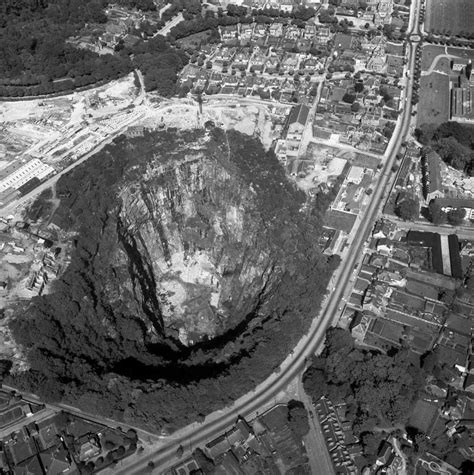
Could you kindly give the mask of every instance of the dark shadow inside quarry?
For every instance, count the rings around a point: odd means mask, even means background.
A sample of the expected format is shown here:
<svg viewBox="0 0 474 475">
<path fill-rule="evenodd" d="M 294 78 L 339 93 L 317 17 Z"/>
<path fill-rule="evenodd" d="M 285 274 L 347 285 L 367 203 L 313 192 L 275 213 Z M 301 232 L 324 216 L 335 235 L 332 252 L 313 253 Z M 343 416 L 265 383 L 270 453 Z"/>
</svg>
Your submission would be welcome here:
<svg viewBox="0 0 474 475">
<path fill-rule="evenodd" d="M 74 236 L 69 265 L 47 293 L 33 299 L 17 311 L 9 326 L 17 344 L 24 348 L 31 369 L 10 376 L 10 385 L 41 393 L 45 400 L 64 400 L 87 411 L 118 419 L 132 420 L 154 430 L 172 422 L 176 427 L 191 422 L 197 414 L 210 413 L 255 387 L 279 366 L 310 326 L 338 260 L 326 257 L 317 244 L 321 226 L 320 217 L 327 206 L 327 195 L 311 204 L 311 213 L 302 212 L 305 198 L 286 178 L 285 173 L 274 154 L 265 152 L 259 140 L 233 131 L 207 138 L 204 131 L 171 134 L 149 131 L 142 136 L 120 139 L 57 181 L 57 195 L 62 198 L 53 222 L 59 229 Z M 181 303 L 164 292 L 176 288 L 166 283 L 178 280 L 184 260 L 180 253 L 173 268 L 176 249 L 195 259 L 190 268 L 210 261 L 226 285 L 210 325 L 199 325 L 199 307 L 187 305 L 202 291 L 197 285 Z M 191 339 L 192 333 L 215 335 L 186 347 L 177 336 L 182 327 Z M 232 152 L 221 159 L 221 150 Z"/>
<path fill-rule="evenodd" d="M 173 339 L 173 343 L 179 343 L 177 350 L 163 343 L 151 344 L 146 346 L 149 353 L 161 358 L 165 357 L 168 361 L 164 364 L 151 365 L 144 363 L 133 357 L 127 357 L 113 366 L 110 371 L 134 380 L 152 380 L 165 379 L 170 382 L 184 384 L 197 381 L 222 374 L 232 366 L 240 362 L 242 358 L 248 358 L 257 342 L 250 326 L 257 332 L 254 320 L 259 319 L 258 329 L 263 331 L 265 323 L 271 318 L 258 315 L 258 310 L 247 315 L 239 324 L 216 337 L 201 341 L 189 347 L 185 346 Z M 246 346 L 240 346 L 225 358 L 221 356 L 217 362 L 216 359 L 229 344 L 238 344 L 239 341 Z M 197 354 L 201 362 L 196 364 Z"/>
<path fill-rule="evenodd" d="M 233 365 L 238 364 L 242 358 L 249 355 L 245 350 L 233 356 L 226 362 L 216 363 L 208 362 L 207 364 L 191 365 L 176 362 L 160 366 L 147 365 L 133 358 L 126 358 L 113 367 L 113 372 L 136 381 L 152 381 L 165 380 L 169 383 L 174 383 L 184 385 L 202 380 L 203 379 L 215 378 L 223 374 Z"/>
</svg>

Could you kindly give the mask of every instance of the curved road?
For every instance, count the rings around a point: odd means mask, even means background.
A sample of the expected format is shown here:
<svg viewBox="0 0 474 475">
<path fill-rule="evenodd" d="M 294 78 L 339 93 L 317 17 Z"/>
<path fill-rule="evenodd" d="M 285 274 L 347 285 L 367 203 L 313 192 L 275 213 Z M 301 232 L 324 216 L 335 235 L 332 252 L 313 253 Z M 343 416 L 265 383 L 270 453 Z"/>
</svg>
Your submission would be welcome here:
<svg viewBox="0 0 474 475">
<path fill-rule="evenodd" d="M 434 72 L 436 72 L 443 73 L 440 71 L 435 70 L 436 67 L 439 61 L 444 58 L 449 59 L 456 59 L 457 57 L 453 55 L 447 54 L 440 54 L 434 58 L 430 66 L 427 70 L 421 72 L 421 75 L 429 75 Z"/>
<path fill-rule="evenodd" d="M 318 350 L 323 343 L 326 330 L 332 323 L 339 312 L 339 306 L 345 289 L 349 282 L 354 266 L 361 254 L 362 249 L 390 189 L 390 185 L 395 176 L 391 169 L 396 160 L 396 156 L 403 140 L 409 130 L 411 115 L 411 103 L 413 83 L 413 76 L 408 78 L 405 91 L 406 105 L 398 122 L 391 141 L 385 154 L 385 163 L 377 184 L 372 195 L 372 199 L 361 222 L 360 226 L 349 247 L 346 261 L 342 262 L 335 274 L 336 281 L 335 288 L 322 308 L 320 314 L 314 321 L 309 332 L 299 343 L 290 357 L 282 364 L 280 373 L 272 375 L 254 390 L 238 400 L 230 407 L 209 415 L 202 424 L 195 423 L 178 431 L 164 440 L 162 446 L 151 454 L 145 456 L 138 462 L 125 465 L 114 470 L 116 474 L 125 475 L 142 472 L 147 469 L 147 463 L 153 462 L 159 473 L 176 461 L 176 450 L 182 445 L 185 450 L 184 457 L 191 448 L 201 445 L 222 433 L 240 416 L 247 417 L 275 400 L 276 396 L 296 377 L 305 369 L 307 359 Z M 412 5 L 410 27 L 410 35 L 418 28 L 419 0 L 415 0 Z M 408 44 L 409 53 L 408 70 L 415 71 L 415 42 Z"/>
</svg>

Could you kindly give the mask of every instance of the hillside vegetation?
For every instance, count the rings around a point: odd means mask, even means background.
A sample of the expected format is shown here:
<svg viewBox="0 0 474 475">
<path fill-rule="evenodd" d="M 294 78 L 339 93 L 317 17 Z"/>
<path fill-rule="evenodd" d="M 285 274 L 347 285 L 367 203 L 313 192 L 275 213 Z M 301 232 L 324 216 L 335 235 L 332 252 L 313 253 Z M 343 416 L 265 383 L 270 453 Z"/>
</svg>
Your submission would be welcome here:
<svg viewBox="0 0 474 475">
<path fill-rule="evenodd" d="M 470 176 L 474 176 L 474 127 L 469 125 L 462 124 L 455 122 L 448 122 L 442 124 L 436 128 L 432 126 L 424 125 L 415 131 L 418 140 L 423 144 L 432 147 L 441 157 L 447 164 L 459 170 L 463 171 Z"/>
<path fill-rule="evenodd" d="M 259 141 L 233 131 L 226 134 L 216 128 L 202 146 L 203 131 L 185 135 L 154 131 L 133 139 L 120 138 L 59 181 L 56 192 L 63 200 L 53 220 L 64 229 L 78 231 L 71 263 L 50 294 L 35 298 L 25 309 L 19 309 L 12 327 L 15 338 L 27 352 L 31 370 L 13 377 L 12 384 L 36 392 L 47 400 L 63 400 L 92 412 L 145 425 L 155 430 L 165 427 L 170 430 L 226 405 L 251 389 L 276 368 L 307 329 L 317 311 L 331 273 L 338 261 L 322 255 L 317 245 L 320 209 L 311 214 L 301 212 L 305 197 L 288 182 L 273 152 L 266 153 Z M 247 196 L 243 202 L 247 223 L 246 242 L 252 242 L 270 278 L 256 295 L 252 310 L 218 337 L 186 348 L 172 335 L 162 330 L 153 274 L 148 256 L 137 255 L 137 243 L 128 239 L 121 208 L 124 204 L 120 192 L 124 186 L 140 187 L 159 186 L 173 194 L 175 203 L 179 203 L 184 183 L 177 188 L 164 174 L 147 182 L 143 175 L 152 159 L 165 165 L 174 159 L 178 146 L 195 152 L 198 142 L 206 157 L 182 169 L 187 173 L 190 166 L 216 170 L 216 177 L 196 195 L 196 204 L 207 202 L 209 197 L 225 211 L 229 201 L 241 200 L 228 191 L 237 186 Z M 246 259 L 237 247 L 226 251 L 236 264 Z M 200 206 L 200 218 L 190 225 L 205 229 L 206 209 Z M 187 180 L 203 179 L 202 171 Z M 177 208 L 172 219 L 180 220 Z M 163 231 L 157 227 L 156 241 Z"/>
<path fill-rule="evenodd" d="M 0 3 L 0 96 L 18 97 L 71 91 L 76 88 L 108 81 L 123 76 L 138 67 L 142 70 L 148 90 L 157 90 L 161 95 L 173 95 L 177 72 L 188 62 L 186 55 L 167 44 L 163 37 L 155 38 L 148 41 L 141 40 L 131 49 L 122 49 L 120 53 L 99 55 L 91 51 L 74 47 L 66 42 L 67 38 L 77 35 L 86 24 L 104 25 L 107 20 L 104 10 L 110 0 L 5 0 Z M 154 3 L 149 0 L 120 0 L 114 2 L 130 8 L 155 9 Z"/>
</svg>

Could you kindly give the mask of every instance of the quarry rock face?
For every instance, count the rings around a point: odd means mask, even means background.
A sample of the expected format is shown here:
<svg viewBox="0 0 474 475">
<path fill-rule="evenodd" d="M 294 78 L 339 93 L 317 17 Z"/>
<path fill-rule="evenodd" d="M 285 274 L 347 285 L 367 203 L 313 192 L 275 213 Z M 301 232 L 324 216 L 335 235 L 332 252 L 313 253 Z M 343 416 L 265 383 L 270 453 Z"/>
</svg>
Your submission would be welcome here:
<svg viewBox="0 0 474 475">
<path fill-rule="evenodd" d="M 58 181 L 57 192 L 61 202 L 53 217 L 54 224 L 75 237 L 70 263 L 50 294 L 33 302 L 28 311 L 41 327 L 46 318 L 68 338 L 70 357 L 82 351 L 75 333 L 90 342 L 84 348 L 109 369 L 130 357 L 149 365 L 156 365 L 159 358 L 165 360 L 186 354 L 185 348 L 211 340 L 206 348 L 222 349 L 222 358 L 226 359 L 234 348 L 241 348 L 252 330 L 273 319 L 275 326 L 280 316 L 291 311 L 305 316 L 316 298 L 317 286 L 307 276 L 312 275 L 321 258 L 317 242 L 318 226 L 316 220 L 303 212 L 306 197 L 287 180 L 283 169 L 272 152 L 266 152 L 259 141 L 235 131 L 212 129 L 181 132 L 151 131 L 137 137 L 119 137 L 114 143 Z M 112 346 L 104 362 L 104 341 Z M 33 337 L 29 328 L 21 328 L 20 333 Z M 90 335 L 82 334 L 85 327 Z"/>
<path fill-rule="evenodd" d="M 262 224 L 258 218 L 255 194 L 244 181 L 223 163 L 200 152 L 188 152 L 166 165 L 149 163 L 147 173 L 136 182 L 128 183 L 120 189 L 119 239 L 122 244 L 117 250 L 114 262 L 130 269 L 128 285 L 144 288 L 143 279 L 151 283 L 135 298 L 151 300 L 151 311 L 159 317 L 165 333 L 173 332 L 185 344 L 191 344 L 203 338 L 211 338 L 236 325 L 240 319 L 253 312 L 262 298 L 269 282 L 277 276 L 261 231 Z"/>
<path fill-rule="evenodd" d="M 9 324 L 15 341 L 25 353 L 30 368 L 18 375 L 20 384 L 50 401 L 64 400 L 88 411 L 122 420 L 135 421 L 152 430 L 188 423 L 235 400 L 275 370 L 306 331 L 318 309 L 335 263 L 320 252 L 320 210 L 289 182 L 274 153 L 265 151 L 259 140 L 230 130 L 213 129 L 188 131 L 144 130 L 141 135 L 122 136 L 57 181 L 56 191 L 60 206 L 44 208 L 47 225 L 71 240 L 70 262 L 47 293 L 32 299 L 19 308 Z"/>
</svg>

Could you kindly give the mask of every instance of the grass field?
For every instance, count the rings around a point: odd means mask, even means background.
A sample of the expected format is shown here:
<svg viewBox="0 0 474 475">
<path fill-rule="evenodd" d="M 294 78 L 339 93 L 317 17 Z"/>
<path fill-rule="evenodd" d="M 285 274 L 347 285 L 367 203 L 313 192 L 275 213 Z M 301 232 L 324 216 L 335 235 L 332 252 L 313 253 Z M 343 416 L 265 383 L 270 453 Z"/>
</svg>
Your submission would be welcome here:
<svg viewBox="0 0 474 475">
<path fill-rule="evenodd" d="M 449 55 L 464 59 L 470 59 L 474 62 L 474 49 L 461 48 L 448 46 L 446 50 L 445 46 L 428 44 L 428 45 L 423 46 L 422 52 L 423 50 L 421 65 L 422 71 L 427 71 L 431 66 L 435 58 L 440 55 Z M 434 70 L 446 72 L 448 74 L 452 72 L 450 65 L 451 58 L 439 58 Z"/>
<path fill-rule="evenodd" d="M 367 155 L 359 154 L 358 152 L 354 158 L 352 165 L 367 168 L 371 168 L 369 169 L 375 170 L 377 167 L 381 162 L 381 160 L 377 157 L 375 157 Z"/>
<path fill-rule="evenodd" d="M 453 47 L 450 46 L 447 48 L 448 54 L 456 56 L 460 58 L 469 59 L 473 60 L 474 62 L 474 50 L 465 48 Z M 474 6 L 474 1 L 473 4 Z"/>
<path fill-rule="evenodd" d="M 21 407 L 16 407 L 9 411 L 5 412 L 0 415 L 0 427 L 2 427 L 6 426 L 11 423 L 24 417 L 23 411 L 22 411 Z"/>
<path fill-rule="evenodd" d="M 422 47 L 422 56 L 421 67 L 422 71 L 427 71 L 431 66 L 434 60 L 437 56 L 446 54 L 444 46 L 432 45 L 429 44 Z M 439 59 L 436 69 L 439 69 L 441 62 Z M 449 61 L 447 58 L 446 60 L 449 70 Z"/>
<path fill-rule="evenodd" d="M 417 124 L 419 126 L 423 124 L 440 124 L 449 120 L 450 114 L 449 76 L 437 73 L 433 73 L 426 76 L 421 76 L 420 81 L 420 100 L 418 108 Z"/>
<path fill-rule="evenodd" d="M 326 226 L 334 229 L 343 231 L 348 234 L 350 233 L 355 222 L 357 215 L 350 213 L 337 210 L 329 210 L 326 215 L 325 224 Z"/>
<path fill-rule="evenodd" d="M 440 33 L 448 36 L 472 32 L 472 26 L 474 23 L 474 4 L 473 0 L 427 0 L 425 28 L 426 32 Z"/>
</svg>

